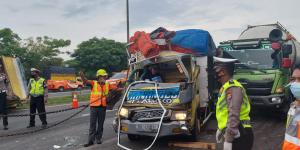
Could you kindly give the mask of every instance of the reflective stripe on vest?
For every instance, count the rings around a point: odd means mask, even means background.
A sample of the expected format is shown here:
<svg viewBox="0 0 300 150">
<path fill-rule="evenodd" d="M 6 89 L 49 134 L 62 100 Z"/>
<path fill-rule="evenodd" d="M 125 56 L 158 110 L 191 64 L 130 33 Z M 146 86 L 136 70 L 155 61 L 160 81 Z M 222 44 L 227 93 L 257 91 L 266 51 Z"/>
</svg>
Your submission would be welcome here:
<svg viewBox="0 0 300 150">
<path fill-rule="evenodd" d="M 289 111 L 288 114 L 287 124 L 286 127 L 285 139 L 282 150 L 299 150 L 300 148 L 300 107 L 298 107 L 292 106 Z"/>
<path fill-rule="evenodd" d="M 288 134 L 285 134 L 285 141 L 286 141 L 295 145 L 298 146 L 300 146 L 300 139 L 299 139 L 296 137 L 294 137 Z M 299 148 L 300 148 L 300 147 L 297 147 Z"/>
<path fill-rule="evenodd" d="M 40 78 L 36 81 L 35 79 L 31 78 L 30 81 L 30 95 L 35 96 L 39 96 L 44 95 L 44 83 L 45 79 L 44 78 Z"/>
<path fill-rule="evenodd" d="M 218 124 L 218 128 L 222 130 L 223 129 L 225 129 L 227 124 L 228 118 L 228 110 L 226 98 L 226 91 L 231 87 L 239 87 L 242 89 L 243 97 L 243 103 L 241 106 L 240 116 L 240 120 L 244 127 L 251 127 L 250 122 L 250 115 L 249 117 L 250 110 L 251 108 L 249 99 L 244 88 L 238 81 L 234 80 L 230 80 L 224 84 L 220 90 L 218 99 L 216 107 L 216 116 Z"/>
<path fill-rule="evenodd" d="M 104 89 L 102 89 L 103 85 L 102 87 L 100 86 L 99 85 L 97 81 L 92 81 L 94 82 L 90 97 L 90 106 L 101 106 L 106 107 L 106 98 L 109 92 L 109 84 L 110 83 L 106 82 L 105 83 Z"/>
</svg>

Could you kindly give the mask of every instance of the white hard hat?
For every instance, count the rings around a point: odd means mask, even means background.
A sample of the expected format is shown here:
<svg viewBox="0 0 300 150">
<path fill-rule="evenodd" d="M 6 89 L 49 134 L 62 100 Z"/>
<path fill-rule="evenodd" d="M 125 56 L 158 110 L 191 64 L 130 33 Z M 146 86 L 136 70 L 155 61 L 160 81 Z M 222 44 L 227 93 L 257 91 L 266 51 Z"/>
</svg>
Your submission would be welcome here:
<svg viewBox="0 0 300 150">
<path fill-rule="evenodd" d="M 31 68 L 30 71 L 33 72 L 39 72 L 41 71 L 35 68 Z"/>
<path fill-rule="evenodd" d="M 213 57 L 215 63 L 232 63 L 237 61 L 239 59 L 233 59 L 223 58 L 217 57 Z"/>
</svg>

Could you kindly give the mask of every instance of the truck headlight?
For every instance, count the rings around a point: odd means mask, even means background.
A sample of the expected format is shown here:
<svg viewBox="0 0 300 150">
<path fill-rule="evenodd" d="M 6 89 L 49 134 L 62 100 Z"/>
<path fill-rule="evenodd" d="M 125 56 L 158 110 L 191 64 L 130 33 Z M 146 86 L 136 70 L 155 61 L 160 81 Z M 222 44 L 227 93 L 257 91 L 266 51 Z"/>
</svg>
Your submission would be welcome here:
<svg viewBox="0 0 300 150">
<path fill-rule="evenodd" d="M 175 110 L 173 113 L 172 111 L 172 119 L 175 120 L 186 120 L 187 115 L 186 112 L 180 111 L 176 112 Z"/>
<path fill-rule="evenodd" d="M 127 108 L 121 108 L 121 111 L 120 109 L 119 115 L 123 117 L 128 118 L 128 116 L 129 112 Z"/>
<path fill-rule="evenodd" d="M 284 88 L 282 87 L 280 87 L 276 89 L 275 92 L 276 93 L 284 93 Z"/>
</svg>

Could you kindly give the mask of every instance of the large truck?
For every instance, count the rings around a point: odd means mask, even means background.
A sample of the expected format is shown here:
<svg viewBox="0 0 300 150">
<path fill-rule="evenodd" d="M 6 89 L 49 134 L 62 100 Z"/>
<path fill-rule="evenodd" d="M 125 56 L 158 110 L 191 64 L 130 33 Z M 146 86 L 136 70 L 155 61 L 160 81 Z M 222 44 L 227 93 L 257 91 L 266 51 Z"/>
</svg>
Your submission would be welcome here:
<svg viewBox="0 0 300 150">
<path fill-rule="evenodd" d="M 120 134 L 127 134 L 128 139 L 134 141 L 140 139 L 141 136 L 150 136 L 155 138 L 152 143 L 146 150 L 150 148 L 158 137 L 174 135 L 187 135 L 196 141 L 199 137 L 201 128 L 212 114 L 212 108 L 213 104 L 211 98 L 214 82 L 212 72 L 213 54 L 202 56 L 178 52 L 168 49 L 159 51 L 157 55 L 146 58 L 140 53 L 136 52 L 134 56 L 134 60 L 131 64 L 128 80 L 131 83 L 125 88 L 126 92 L 123 97 L 122 101 L 113 123 L 115 129 L 118 134 L 118 146 L 127 149 L 120 143 Z M 158 82 L 143 80 L 145 73 L 151 66 L 155 66 L 159 68 L 159 73 L 164 81 Z M 199 40 L 202 45 L 209 44 L 208 48 L 211 52 L 216 50 L 215 46 L 210 36 L 205 36 L 208 40 L 203 37 L 203 41 Z M 166 46 L 170 48 L 172 46 Z"/>
<path fill-rule="evenodd" d="M 287 111 L 292 100 L 292 96 L 289 90 L 286 86 L 289 82 L 289 79 L 291 75 L 291 69 L 295 63 L 300 63 L 300 50 L 299 52 L 300 45 L 293 35 L 279 23 L 260 25 L 252 26 L 248 26 L 248 28 L 243 31 L 237 40 L 231 40 L 219 43 L 219 51 L 222 56 L 226 58 L 234 58 L 239 60 L 235 65 L 235 69 L 234 78 L 241 82 L 241 84 L 245 87 L 253 106 L 265 108 L 274 108 L 271 110 L 279 110 L 285 112 Z"/>
<path fill-rule="evenodd" d="M 0 56 L 0 63 L 3 67 L 4 68 L 4 72 L 6 75 L 8 79 L 8 90 L 7 95 L 8 103 L 8 107 L 13 108 L 15 108 L 21 101 L 25 101 L 27 96 L 27 90 L 28 92 L 27 84 L 25 76 L 25 74 L 23 66 L 18 58 L 2 56 Z"/>
<path fill-rule="evenodd" d="M 58 91 L 62 92 L 66 90 L 80 90 L 84 88 L 84 85 L 81 79 L 81 78 L 76 76 L 76 71 L 74 68 L 60 67 L 52 66 L 45 70 L 45 71 L 44 75 L 47 80 L 48 89 L 54 91 Z"/>
</svg>

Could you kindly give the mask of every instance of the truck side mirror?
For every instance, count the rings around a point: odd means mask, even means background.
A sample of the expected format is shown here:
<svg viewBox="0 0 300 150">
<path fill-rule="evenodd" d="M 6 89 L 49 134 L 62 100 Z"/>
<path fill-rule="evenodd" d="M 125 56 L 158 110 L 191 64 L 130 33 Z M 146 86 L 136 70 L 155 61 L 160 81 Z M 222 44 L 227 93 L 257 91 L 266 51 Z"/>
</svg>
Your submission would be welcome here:
<svg viewBox="0 0 300 150">
<path fill-rule="evenodd" d="M 289 56 L 292 52 L 292 45 L 288 44 L 285 45 L 284 44 L 282 48 L 283 58 L 288 58 Z"/>
<path fill-rule="evenodd" d="M 289 69 L 290 68 L 292 63 L 291 64 L 291 59 L 289 58 L 283 58 L 282 61 L 282 67 L 286 69 Z"/>
</svg>

